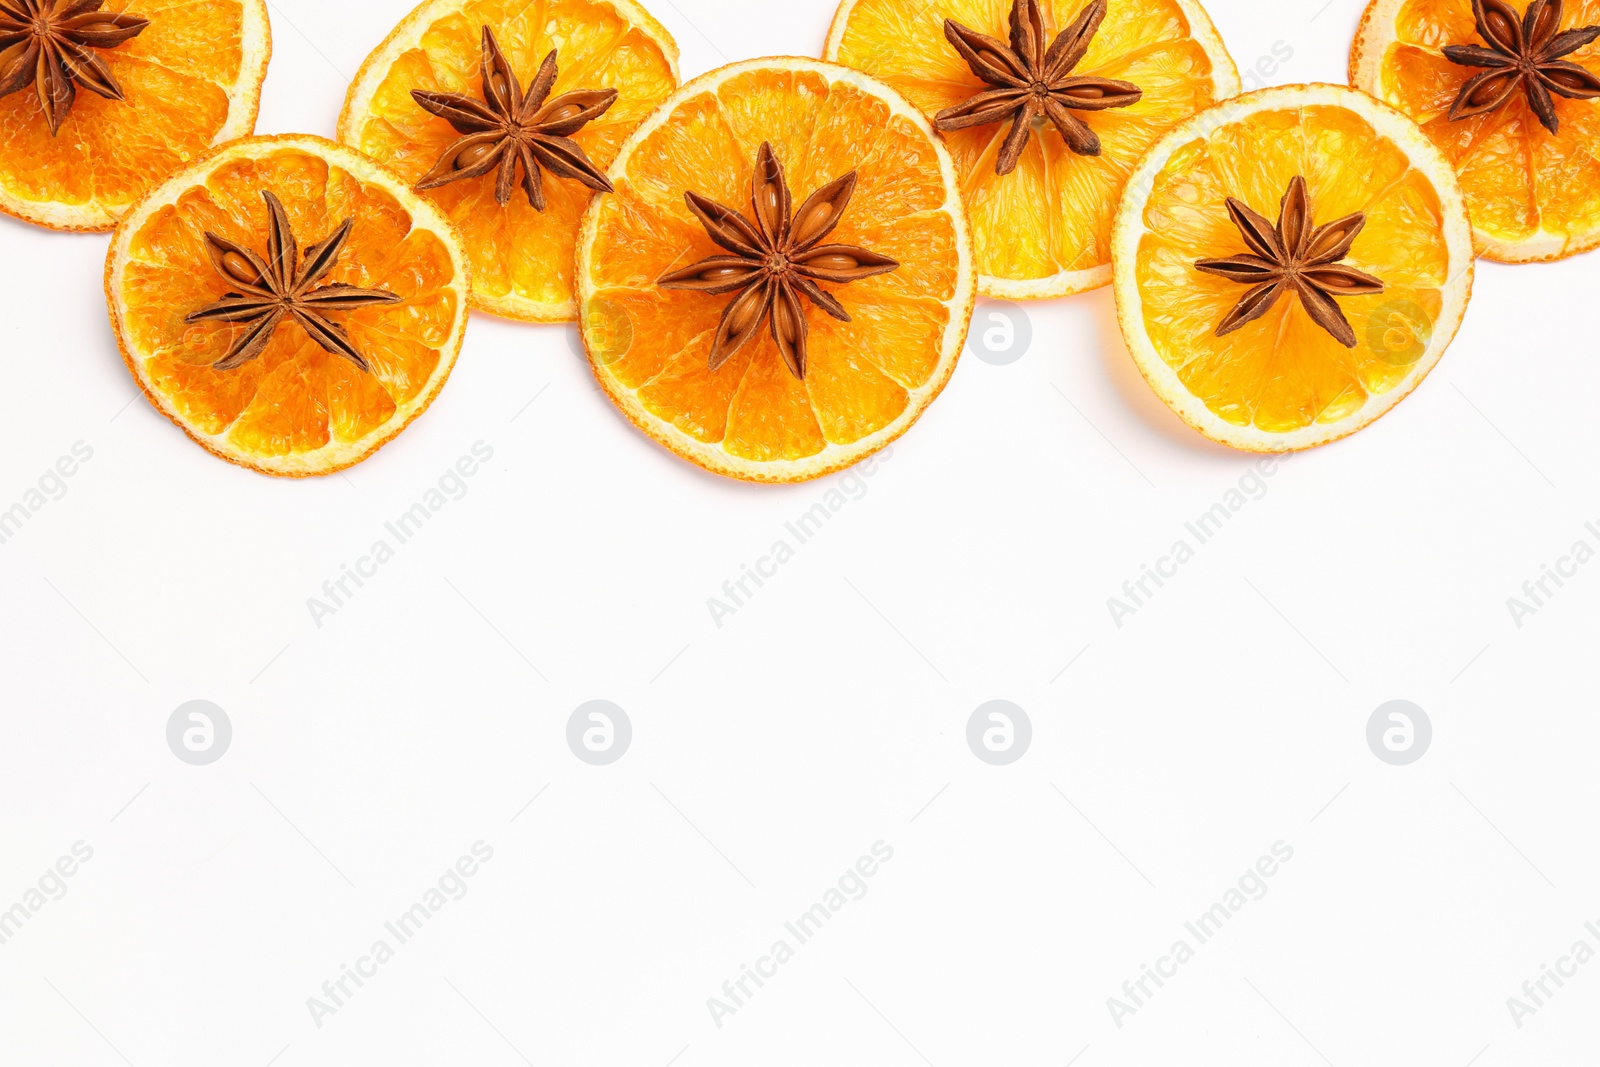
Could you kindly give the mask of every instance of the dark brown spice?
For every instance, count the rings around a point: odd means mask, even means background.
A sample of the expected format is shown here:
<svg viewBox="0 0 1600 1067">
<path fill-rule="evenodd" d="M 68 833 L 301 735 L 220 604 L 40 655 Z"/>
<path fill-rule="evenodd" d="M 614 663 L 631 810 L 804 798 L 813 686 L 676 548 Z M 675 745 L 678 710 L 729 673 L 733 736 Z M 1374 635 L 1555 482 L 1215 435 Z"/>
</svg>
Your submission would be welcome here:
<svg viewBox="0 0 1600 1067">
<path fill-rule="evenodd" d="M 1563 0 L 1532 0 L 1520 22 L 1515 11 L 1505 0 L 1472 0 L 1479 34 L 1490 46 L 1454 45 L 1443 48 L 1444 57 L 1456 64 L 1487 69 L 1465 82 L 1448 115 L 1453 121 L 1493 112 L 1506 104 L 1521 88 L 1540 123 L 1553 135 L 1560 128 L 1552 94 L 1580 100 L 1600 99 L 1600 75 L 1578 64 L 1560 59 L 1600 38 L 1600 25 L 1561 31 Z"/>
<path fill-rule="evenodd" d="M 1227 210 L 1252 252 L 1219 259 L 1203 259 L 1194 264 L 1198 270 L 1252 286 L 1215 331 L 1221 337 L 1266 314 L 1282 295 L 1294 290 L 1311 319 L 1348 348 L 1356 347 L 1357 336 L 1333 298 L 1377 294 L 1386 288 L 1381 280 L 1338 262 L 1346 257 L 1367 219 L 1360 212 L 1314 229 L 1305 179 L 1296 175 L 1285 194 L 1276 226 L 1237 198 L 1227 198 Z"/>
<path fill-rule="evenodd" d="M 207 249 L 216 272 L 239 290 L 186 316 L 184 322 L 225 321 L 249 326 L 212 367 L 220 371 L 232 370 L 259 356 L 286 315 L 296 321 L 317 344 L 368 372 L 373 368 L 349 340 L 344 328 L 326 318 L 329 313 L 398 302 L 403 298 L 388 290 L 359 288 L 339 282 L 312 290 L 311 286 L 332 270 L 355 222 L 347 218 L 329 237 L 305 250 L 303 262 L 285 210 L 273 192 L 262 191 L 270 213 L 266 260 L 243 246 L 206 231 Z"/>
<path fill-rule="evenodd" d="M 854 171 L 817 190 L 791 215 L 792 200 L 784 173 L 769 144 L 761 144 L 751 188 L 754 225 L 737 211 L 691 191 L 686 194 L 688 206 L 715 243 L 733 254 L 712 257 L 661 277 L 657 283 L 662 288 L 703 292 L 710 295 L 739 294 L 724 310 L 709 356 L 709 368 L 717 370 L 770 320 L 772 336 L 787 367 L 796 379 L 805 379 L 808 327 L 801 295 L 840 321 L 852 321 L 842 305 L 817 285 L 818 281 L 843 284 L 896 270 L 899 262 L 857 246 L 818 243 L 839 224 L 857 185 Z"/>
<path fill-rule="evenodd" d="M 933 120 L 936 128 L 945 132 L 1012 121 L 1013 125 L 997 157 L 996 173 L 1003 176 L 1014 171 L 1036 123 L 1047 119 L 1058 131 L 1073 152 L 1093 157 L 1101 153 L 1100 137 L 1073 112 L 1126 107 L 1142 98 L 1142 91 L 1130 81 L 1070 75 L 1082 59 L 1107 12 L 1106 0 L 1094 0 L 1046 49 L 1043 17 L 1037 0 L 1014 0 L 1010 17 L 1010 45 L 947 18 L 944 35 L 980 79 L 997 88 L 976 94 L 962 104 L 940 111 Z"/>
<path fill-rule="evenodd" d="M 540 167 L 604 193 L 612 191 L 612 184 L 570 136 L 607 111 L 619 97 L 616 89 L 573 91 L 547 101 L 558 73 L 557 52 L 552 50 L 544 60 L 526 94 L 488 26 L 482 31 L 482 101 L 465 94 L 412 90 L 412 96 L 422 108 L 448 121 L 463 136 L 447 147 L 436 164 L 414 187 L 420 191 L 497 171 L 495 197 L 502 206 L 511 200 L 519 161 L 523 172 L 522 187 L 531 205 L 542 212 L 546 205 Z"/>
<path fill-rule="evenodd" d="M 96 49 L 113 49 L 141 33 L 149 24 L 146 19 L 127 13 L 101 13 L 104 0 L 0 0 L 0 98 L 34 87 L 52 136 L 56 135 L 75 101 L 77 85 L 109 99 L 124 100 L 123 90 Z"/>
</svg>

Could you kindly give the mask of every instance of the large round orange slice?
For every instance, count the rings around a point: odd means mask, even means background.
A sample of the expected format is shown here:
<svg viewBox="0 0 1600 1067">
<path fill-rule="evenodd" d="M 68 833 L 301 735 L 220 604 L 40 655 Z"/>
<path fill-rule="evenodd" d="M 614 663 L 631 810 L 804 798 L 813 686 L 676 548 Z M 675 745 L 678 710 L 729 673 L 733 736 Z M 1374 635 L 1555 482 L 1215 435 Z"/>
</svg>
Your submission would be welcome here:
<svg viewBox="0 0 1600 1067">
<path fill-rule="evenodd" d="M 1112 219 L 1129 173 L 1152 144 L 1180 121 L 1241 89 L 1237 69 L 1199 0 L 842 0 L 829 33 L 825 58 L 864 70 L 899 90 L 938 125 L 955 160 L 971 221 L 982 294 L 1012 300 L 1058 297 L 1106 285 L 1111 281 L 1109 246 Z M 1019 155 L 1013 147 L 1026 134 Z"/>
<path fill-rule="evenodd" d="M 162 177 L 220 144 L 252 132 L 271 47 L 265 0 L 72 0 L 0 0 L 0 112 L 0 211 L 48 228 L 84 231 L 107 230 Z"/>
<path fill-rule="evenodd" d="M 754 481 L 787 482 L 813 478 L 853 464 L 903 434 L 945 386 L 963 345 L 976 289 L 969 236 L 953 163 L 921 113 L 895 91 L 858 71 L 814 60 L 781 58 L 735 63 L 686 84 L 627 140 L 610 172 L 616 192 L 596 200 L 585 219 L 577 251 L 582 334 L 602 388 L 637 426 L 677 454 L 714 472 Z"/>
<path fill-rule="evenodd" d="M 195 441 L 222 458 L 267 474 L 297 477 L 331 473 L 361 461 L 394 437 L 432 403 L 449 375 L 463 340 L 471 285 L 466 257 L 446 217 L 379 164 L 344 146 L 306 135 L 237 140 L 164 181 L 128 213 L 112 238 L 105 278 L 110 317 L 125 360 L 148 400 Z"/>
<path fill-rule="evenodd" d="M 1111 238 L 1119 319 L 1130 352 L 1154 391 L 1186 422 L 1213 440 L 1249 451 L 1278 452 L 1320 445 L 1356 431 L 1387 412 L 1416 387 L 1437 362 L 1461 323 L 1475 274 L 1471 230 L 1458 182 L 1449 162 L 1409 119 L 1363 93 L 1338 85 L 1280 87 L 1237 97 L 1195 117 L 1163 138 L 1133 173 Z"/>
<path fill-rule="evenodd" d="M 390 166 L 445 212 L 462 235 L 473 267 L 474 306 L 501 316 L 531 322 L 571 321 L 577 314 L 572 268 L 579 221 L 626 137 L 677 87 L 677 46 L 668 32 L 635 0 L 424 0 L 367 59 L 349 91 L 338 126 L 339 139 Z M 494 132 L 506 116 L 540 125 L 526 155 Z M 526 186 L 530 164 L 538 170 L 536 193 Z M 485 88 L 484 70 L 504 88 Z M 539 85 L 547 64 L 555 77 Z"/>
<path fill-rule="evenodd" d="M 1474 224 L 1477 247 L 1489 259 L 1513 263 L 1559 259 L 1600 247 L 1600 32 L 1580 32 L 1600 25 L 1600 0 L 1515 0 L 1418 0 L 1373 0 L 1366 10 L 1350 58 L 1350 82 L 1411 116 L 1456 167 Z M 1502 75 L 1483 79 L 1498 66 Z M 1534 73 L 1516 79 L 1522 68 Z"/>
</svg>

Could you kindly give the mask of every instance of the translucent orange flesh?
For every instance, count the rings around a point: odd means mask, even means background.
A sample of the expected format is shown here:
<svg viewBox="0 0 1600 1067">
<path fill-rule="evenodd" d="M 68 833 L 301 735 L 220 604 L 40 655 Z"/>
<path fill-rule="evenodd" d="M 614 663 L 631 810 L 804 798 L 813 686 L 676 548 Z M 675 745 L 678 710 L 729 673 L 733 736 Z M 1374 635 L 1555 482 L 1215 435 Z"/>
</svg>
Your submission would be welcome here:
<svg viewBox="0 0 1600 1067">
<path fill-rule="evenodd" d="M 282 457 L 360 439 L 381 428 L 430 383 L 455 320 L 460 285 L 446 246 L 432 232 L 412 229 L 411 215 L 386 191 L 302 151 L 288 149 L 258 160 L 240 159 L 224 162 L 170 206 L 158 209 L 133 237 L 121 288 L 130 347 L 156 391 L 175 408 L 180 419 L 201 435 L 223 435 L 237 449 L 260 457 Z M 264 254 L 268 237 L 263 189 L 274 192 L 284 204 L 301 247 L 320 241 L 348 217 L 356 222 L 333 271 L 317 284 L 343 283 L 391 290 L 404 298 L 402 303 L 333 314 L 374 369 L 370 374 L 319 347 L 293 322 L 282 323 L 262 355 L 231 372 L 212 369 L 242 327 L 221 323 L 185 324 L 185 315 L 223 296 L 229 287 L 211 265 L 202 236 L 208 230 Z"/>
<path fill-rule="evenodd" d="M 1439 198 L 1430 180 L 1410 166 L 1404 153 L 1354 113 L 1336 106 L 1256 112 L 1179 148 L 1157 176 L 1146 209 L 1136 265 L 1145 325 L 1157 352 L 1190 391 L 1226 422 L 1279 434 L 1342 419 L 1401 382 L 1422 353 L 1442 303 L 1449 261 Z M 1292 178 L 1305 177 L 1317 225 L 1363 211 L 1368 219 L 1345 262 L 1384 281 L 1383 294 L 1337 299 L 1359 342 L 1350 350 L 1312 321 L 1296 297 L 1281 298 L 1267 315 L 1221 338 L 1217 326 L 1249 288 L 1196 270 L 1195 261 L 1249 251 L 1226 209 L 1226 198 L 1233 195 L 1274 221 Z"/>
<path fill-rule="evenodd" d="M 935 150 L 924 134 L 874 96 L 808 72 L 761 70 L 730 78 L 716 91 L 684 100 L 634 151 L 615 195 L 602 199 L 591 269 L 597 292 L 584 313 L 594 354 L 619 387 L 635 392 L 644 407 L 700 442 L 717 443 L 731 456 L 756 461 L 797 459 L 864 438 L 896 420 L 939 365 L 960 268 L 956 232 Z M 785 172 L 796 205 L 818 188 L 855 169 L 859 182 L 841 223 L 826 242 L 860 245 L 898 260 L 897 271 L 847 285 L 822 284 L 845 306 L 853 321 L 839 322 L 807 303 L 809 369 L 803 382 L 790 375 L 766 329 L 715 372 L 707 366 L 712 337 L 730 297 L 660 289 L 653 282 L 667 271 L 724 251 L 714 245 L 683 203 L 689 189 L 749 214 L 754 162 L 761 142 L 769 141 Z"/>
<path fill-rule="evenodd" d="M 0 99 L 0 184 L 20 200 L 80 205 L 95 201 L 114 209 L 128 206 L 161 178 L 208 148 L 229 116 L 228 92 L 239 76 L 242 59 L 243 7 L 237 0 L 110 0 L 102 10 L 108 13 L 129 11 L 151 22 L 140 35 L 116 48 L 97 51 L 125 92 L 125 101 L 109 100 L 80 87 L 70 112 L 57 135 L 52 137 L 33 86 Z"/>
<path fill-rule="evenodd" d="M 1038 126 L 1015 172 L 1003 177 L 995 173 L 996 156 L 1012 125 L 1008 123 L 946 134 L 970 213 L 978 272 L 987 276 L 1016 280 L 1039 279 L 1109 263 L 1109 236 L 1117 202 L 1132 167 L 1162 134 L 1214 101 L 1211 60 L 1196 42 L 1181 9 L 1170 0 L 1113 3 L 1088 52 L 1073 73 L 1133 81 L 1144 93 L 1133 107 L 1077 114 L 1100 136 L 1103 152 L 1098 158 L 1073 154 L 1053 127 Z M 870 72 L 898 89 L 929 116 L 993 87 L 979 80 L 946 40 L 942 23 L 947 17 L 986 34 L 1008 41 L 1011 0 L 956 0 L 938 5 L 916 0 L 858 0 L 839 45 L 838 62 Z M 1088 0 L 1042 0 L 1050 39 L 1077 16 Z"/>
<path fill-rule="evenodd" d="M 412 89 L 468 93 L 481 99 L 481 32 L 489 26 L 525 89 L 552 48 L 558 51 L 559 74 L 550 96 L 580 89 L 618 88 L 618 102 L 573 137 L 602 171 L 610 166 L 625 138 L 676 88 L 670 65 L 655 41 L 620 18 L 611 6 L 591 0 L 476 0 L 433 24 L 422 37 L 421 47 L 405 52 L 389 67 L 372 99 L 370 113 L 358 120 L 353 132 L 355 146 L 388 164 L 411 183 L 433 168 L 444 149 L 461 135 L 445 121 L 423 110 L 411 96 Z M 573 300 L 573 260 L 579 221 L 594 193 L 580 183 L 546 173 L 542 184 L 548 203 L 543 213 L 534 209 L 519 186 L 509 204 L 499 205 L 494 198 L 495 176 L 463 180 L 423 193 L 446 212 L 460 232 L 472 263 L 476 293 L 487 298 L 520 297 L 540 305 L 563 305 Z"/>
<path fill-rule="evenodd" d="M 1440 51 L 1451 44 L 1485 45 L 1476 29 L 1469 0 L 1409 0 L 1396 19 L 1396 38 L 1382 59 L 1381 75 L 1383 95 L 1412 117 L 1456 165 L 1474 226 L 1509 244 L 1527 240 L 1542 232 L 1580 241 L 1594 238 L 1600 222 L 1600 102 L 1554 97 L 1560 132 L 1552 136 L 1538 121 L 1520 92 L 1509 104 L 1490 114 L 1451 122 L 1447 115 L 1463 84 L 1483 69 L 1452 64 Z M 1600 24 L 1600 0 L 1567 0 L 1562 29 Z M 1600 71 L 1599 42 L 1564 58 Z"/>
</svg>

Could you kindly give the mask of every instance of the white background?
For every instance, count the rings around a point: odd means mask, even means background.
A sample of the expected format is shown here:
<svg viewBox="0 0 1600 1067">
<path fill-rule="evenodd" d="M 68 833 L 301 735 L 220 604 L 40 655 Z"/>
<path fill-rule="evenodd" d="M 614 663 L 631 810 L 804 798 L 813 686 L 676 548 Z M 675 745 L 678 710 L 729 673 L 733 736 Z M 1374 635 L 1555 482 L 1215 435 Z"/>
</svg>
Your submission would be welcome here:
<svg viewBox="0 0 1600 1067">
<path fill-rule="evenodd" d="M 842 479 L 789 488 L 749 487 L 703 474 L 647 442 L 598 393 L 569 331 L 475 318 L 449 388 L 402 438 L 349 474 L 301 483 L 263 478 L 212 459 L 137 397 L 107 326 L 100 281 L 107 237 L 59 235 L 0 221 L 0 509 L 11 506 L 80 440 L 94 455 L 0 552 L 4 716 L 0 736 L 0 910 L 14 905 L 79 840 L 94 856 L 0 951 L 0 1064 L 39 1065 L 635 1064 L 1100 1065 L 1558 1065 L 1594 1063 L 1600 960 L 1516 1026 L 1505 1002 L 1600 921 L 1594 645 L 1600 565 L 1587 566 L 1519 629 L 1506 603 L 1599 520 L 1594 309 L 1599 260 L 1512 269 L 1483 264 L 1461 337 L 1413 398 L 1354 439 L 1293 459 L 1141 611 L 1115 626 L 1106 602 L 1252 470 L 1252 460 L 1201 441 L 1154 400 L 1122 348 L 1109 290 L 1031 307 L 1032 348 L 1010 366 L 965 358 L 944 395 L 821 532 L 719 628 L 706 604 Z M 331 133 L 348 79 L 409 2 L 273 0 L 274 53 L 259 130 Z M 1342 81 L 1357 0 L 1211 0 L 1211 9 L 1242 70 L 1286 44 L 1293 58 L 1256 82 Z M 728 59 L 820 50 L 832 4 L 654 0 L 691 77 Z M 336 614 L 315 625 L 306 604 L 480 440 L 494 459 Z M 707 1004 L 880 839 L 895 857 L 737 1013 L 715 1025 Z M 306 1005 L 480 839 L 495 857 L 320 1028 Z M 1107 1005 L 1280 840 L 1295 857 L 1143 1007 L 1116 1026 Z M 617 702 L 633 721 L 633 747 L 610 767 L 580 763 L 564 740 L 568 715 L 596 697 Z M 979 762 L 964 740 L 968 715 L 989 699 L 1011 699 L 1032 717 L 1032 748 L 1005 768 Z M 1396 697 L 1426 709 L 1435 739 L 1421 762 L 1394 768 L 1367 749 L 1368 716 Z M 196 697 L 224 707 L 235 737 L 219 763 L 189 767 L 167 748 L 168 716 Z"/>
</svg>

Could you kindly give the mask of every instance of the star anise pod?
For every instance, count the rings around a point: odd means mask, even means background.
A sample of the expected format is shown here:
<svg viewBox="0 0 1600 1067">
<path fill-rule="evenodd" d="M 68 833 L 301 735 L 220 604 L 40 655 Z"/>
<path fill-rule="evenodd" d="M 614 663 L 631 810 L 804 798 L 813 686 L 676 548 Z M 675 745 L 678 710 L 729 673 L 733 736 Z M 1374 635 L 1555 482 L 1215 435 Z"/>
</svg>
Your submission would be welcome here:
<svg viewBox="0 0 1600 1067">
<path fill-rule="evenodd" d="M 1444 56 L 1456 65 L 1489 68 L 1465 82 L 1449 113 L 1450 120 L 1460 120 L 1495 111 L 1507 103 L 1520 87 L 1541 124 L 1552 134 L 1559 132 L 1559 121 L 1551 93 L 1579 100 L 1600 99 L 1600 75 L 1578 64 L 1560 59 L 1600 38 L 1600 25 L 1561 31 L 1563 0 L 1532 0 L 1520 22 L 1515 11 L 1505 0 L 1472 0 L 1478 31 L 1489 46 L 1453 45 L 1442 49 Z"/>
<path fill-rule="evenodd" d="M 532 207 L 542 212 L 546 205 L 540 168 L 608 193 L 613 185 L 570 136 L 607 111 L 619 96 L 616 89 L 573 91 L 546 101 L 558 74 L 557 51 L 547 54 L 526 94 L 488 26 L 482 31 L 482 101 L 466 94 L 412 90 L 412 96 L 422 108 L 446 120 L 463 136 L 447 147 L 434 167 L 414 186 L 420 191 L 497 171 L 495 194 L 498 204 L 507 205 L 512 195 L 519 161 L 523 172 L 522 186 Z"/>
<path fill-rule="evenodd" d="M 1276 226 L 1237 198 L 1227 198 L 1227 210 L 1252 252 L 1219 259 L 1203 259 L 1194 264 L 1198 270 L 1252 286 L 1215 331 L 1221 337 L 1266 314 L 1281 295 L 1294 290 L 1311 319 L 1347 347 L 1354 348 L 1358 339 L 1334 298 L 1382 293 L 1385 287 L 1381 280 L 1338 262 L 1347 256 L 1367 217 L 1358 212 L 1317 228 L 1313 226 L 1305 179 L 1296 175 L 1285 194 Z"/>
<path fill-rule="evenodd" d="M 204 234 L 209 256 L 218 274 L 239 290 L 186 316 L 184 322 L 220 321 L 245 324 L 248 328 L 236 338 L 226 354 L 212 365 L 215 370 L 232 370 L 257 357 L 265 348 L 285 316 L 298 323 L 311 339 L 328 351 L 345 358 L 364 371 L 372 371 L 369 362 L 351 343 L 344 328 L 325 317 L 330 313 L 399 302 L 403 298 L 388 290 L 358 288 L 341 282 L 310 288 L 333 269 L 353 226 L 354 218 L 347 218 L 328 238 L 305 249 L 303 262 L 285 210 L 273 192 L 263 191 L 269 214 L 268 239 L 265 259 L 239 244 L 209 232 Z"/>
<path fill-rule="evenodd" d="M 149 25 L 147 20 L 128 13 L 101 13 L 104 0 L 0 0 L 0 98 L 33 86 L 52 136 L 57 134 L 75 99 L 78 85 L 109 99 L 124 100 L 123 90 L 96 49 L 111 49 L 138 35 Z"/>
<path fill-rule="evenodd" d="M 1096 133 L 1073 112 L 1102 110 L 1128 106 L 1142 98 L 1142 91 L 1131 82 L 1070 74 L 1085 55 L 1107 11 L 1106 0 L 1093 0 L 1047 49 L 1044 23 L 1038 0 L 1014 0 L 1010 16 L 1010 45 L 948 19 L 944 23 L 945 36 L 979 78 L 997 88 L 976 94 L 962 104 L 940 111 L 934 118 L 934 127 L 945 132 L 1012 121 L 1013 125 L 997 157 L 996 174 L 1007 175 L 1015 169 L 1036 123 L 1051 122 L 1075 154 L 1099 156 L 1102 146 Z"/>
<path fill-rule="evenodd" d="M 769 144 L 761 144 L 752 181 L 753 224 L 736 210 L 689 191 L 686 202 L 714 242 L 732 254 L 711 257 L 661 277 L 656 284 L 664 288 L 697 291 L 712 295 L 739 294 L 724 310 L 709 354 L 709 369 L 717 370 L 770 320 L 771 332 L 783 360 L 796 379 L 805 379 L 808 326 L 801 294 L 839 321 L 852 321 L 842 305 L 816 282 L 847 283 L 896 270 L 899 262 L 857 246 L 818 243 L 838 226 L 857 185 L 854 171 L 815 191 L 795 213 L 785 175 Z"/>
</svg>

